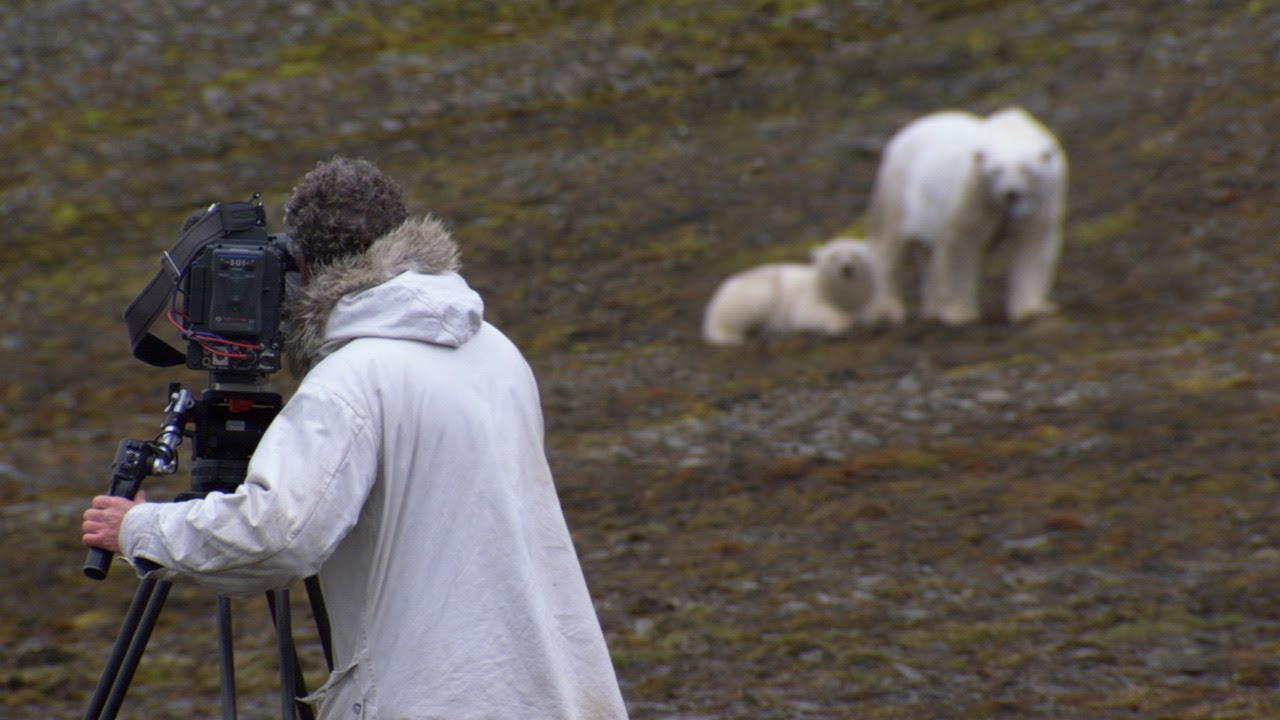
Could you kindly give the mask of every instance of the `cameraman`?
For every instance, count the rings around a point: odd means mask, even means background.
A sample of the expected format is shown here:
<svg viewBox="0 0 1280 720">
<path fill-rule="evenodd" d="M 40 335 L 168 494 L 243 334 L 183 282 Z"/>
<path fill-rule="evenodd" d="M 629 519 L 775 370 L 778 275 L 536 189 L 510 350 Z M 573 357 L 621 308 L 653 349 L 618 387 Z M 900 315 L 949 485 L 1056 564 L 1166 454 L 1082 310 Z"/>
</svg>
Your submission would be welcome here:
<svg viewBox="0 0 1280 720">
<path fill-rule="evenodd" d="M 303 274 L 303 286 L 292 306 L 287 358 L 305 378 L 260 441 L 237 492 L 178 503 L 150 503 L 98 495 L 84 515 L 82 542 L 131 557 L 141 573 L 154 572 L 167 581 L 185 576 L 224 595 L 244 596 L 290 585 L 318 573 L 332 622 L 336 672 L 313 696 L 323 718 L 626 718 L 626 711 L 597 617 L 565 523 L 544 451 L 540 402 L 533 373 L 513 343 L 482 318 L 483 301 L 457 273 L 460 252 L 445 228 L 433 218 L 409 219 L 399 186 L 368 161 L 336 157 L 304 175 L 284 210 Z"/>
</svg>

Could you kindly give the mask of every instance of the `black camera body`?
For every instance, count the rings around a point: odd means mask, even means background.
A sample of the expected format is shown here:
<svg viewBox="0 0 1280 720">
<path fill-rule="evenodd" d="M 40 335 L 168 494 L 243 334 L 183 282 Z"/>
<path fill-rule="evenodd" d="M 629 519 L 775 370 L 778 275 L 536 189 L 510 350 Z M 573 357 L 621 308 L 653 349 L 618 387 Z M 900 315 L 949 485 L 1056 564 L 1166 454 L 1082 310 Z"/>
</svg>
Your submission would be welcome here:
<svg viewBox="0 0 1280 720">
<path fill-rule="evenodd" d="M 265 376 L 280 370 L 287 325 L 286 310 L 288 295 L 298 283 L 298 269 L 287 234 L 268 234 L 265 210 L 256 193 L 248 201 L 220 202 L 188 218 L 175 245 L 163 254 L 161 270 L 125 310 L 124 318 L 135 358 L 161 368 L 185 363 L 191 369 L 208 371 L 217 384 L 256 385 Z M 187 345 L 180 351 L 150 331 L 150 326 L 164 313 Z"/>
<path fill-rule="evenodd" d="M 206 246 L 192 262 L 186 273 L 184 310 L 188 323 L 187 367 L 220 373 L 267 374 L 279 371 L 284 336 L 283 311 L 287 288 L 287 274 L 297 269 L 287 247 L 289 239 L 284 235 L 269 235 L 261 224 L 231 232 L 222 239 Z M 219 338 L 227 342 L 220 352 L 209 338 Z"/>
</svg>

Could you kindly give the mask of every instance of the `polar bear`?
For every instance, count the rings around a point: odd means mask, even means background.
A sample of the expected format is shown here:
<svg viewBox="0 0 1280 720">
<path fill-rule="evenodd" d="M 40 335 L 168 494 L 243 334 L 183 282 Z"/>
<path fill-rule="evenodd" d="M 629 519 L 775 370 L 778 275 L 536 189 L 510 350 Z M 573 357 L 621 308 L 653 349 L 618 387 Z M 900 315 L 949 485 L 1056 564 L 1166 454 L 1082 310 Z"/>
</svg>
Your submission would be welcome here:
<svg viewBox="0 0 1280 720">
<path fill-rule="evenodd" d="M 874 284 L 882 274 L 877 269 L 875 251 L 863 240 L 840 237 L 814 248 L 811 253 L 811 264 L 791 263 L 772 263 L 744 270 L 727 278 L 719 285 L 705 309 L 702 330 L 704 341 L 714 345 L 735 345 L 743 343 L 748 334 L 755 331 L 789 332 L 802 331 L 839 335 L 851 329 L 874 294 Z"/>
<path fill-rule="evenodd" d="M 932 250 L 922 276 L 921 317 L 951 325 L 963 325 L 979 319 L 979 295 L 982 260 L 998 240 L 1008 244 L 1010 254 L 1005 305 L 1008 320 L 1015 322 L 1056 311 L 1048 297 L 1061 249 L 1067 185 L 1067 158 L 1055 135 L 1024 110 L 1015 106 L 983 118 L 964 111 L 944 111 L 918 118 L 899 131 L 886 146 L 876 178 L 868 216 L 868 236 L 879 255 L 882 280 L 866 314 L 869 322 L 900 323 L 906 314 L 897 277 L 906 245 L 918 241 Z"/>
</svg>

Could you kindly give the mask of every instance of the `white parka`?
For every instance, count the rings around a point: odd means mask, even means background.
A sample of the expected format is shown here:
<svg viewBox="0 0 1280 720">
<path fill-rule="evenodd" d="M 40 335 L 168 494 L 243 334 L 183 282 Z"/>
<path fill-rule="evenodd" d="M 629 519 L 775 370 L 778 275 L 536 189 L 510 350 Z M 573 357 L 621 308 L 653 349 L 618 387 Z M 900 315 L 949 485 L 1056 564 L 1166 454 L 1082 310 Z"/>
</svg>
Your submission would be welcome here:
<svg viewBox="0 0 1280 720">
<path fill-rule="evenodd" d="M 456 248 L 441 225 L 430 219 L 409 221 L 360 256 L 324 271 L 305 287 L 291 348 L 304 365 L 314 365 L 263 436 L 237 492 L 178 503 L 143 503 L 128 511 L 120 535 L 123 555 L 157 562 L 163 579 L 186 577 L 225 595 L 243 596 L 289 585 L 318 572 L 332 623 L 336 671 L 315 696 L 323 720 L 450 718 L 626 718 L 626 713 L 607 648 L 561 511 L 544 451 L 540 401 L 532 372 L 512 342 L 482 319 L 483 302 L 456 273 Z"/>
</svg>

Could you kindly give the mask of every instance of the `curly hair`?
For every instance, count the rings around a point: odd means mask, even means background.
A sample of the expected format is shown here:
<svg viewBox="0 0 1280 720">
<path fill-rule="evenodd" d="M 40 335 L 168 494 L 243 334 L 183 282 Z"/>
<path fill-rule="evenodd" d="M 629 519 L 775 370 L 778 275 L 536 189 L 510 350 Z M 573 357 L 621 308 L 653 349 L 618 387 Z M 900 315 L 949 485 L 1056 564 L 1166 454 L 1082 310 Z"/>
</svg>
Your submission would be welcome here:
<svg viewBox="0 0 1280 720">
<path fill-rule="evenodd" d="M 313 268 L 323 267 L 345 257 L 361 254 L 376 240 L 406 222 L 408 213 L 400 186 L 372 163 L 364 159 L 339 157 L 320 163 L 299 181 L 285 207 L 285 223 L 296 248 Z"/>
</svg>

